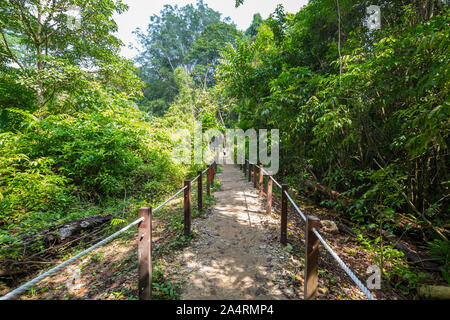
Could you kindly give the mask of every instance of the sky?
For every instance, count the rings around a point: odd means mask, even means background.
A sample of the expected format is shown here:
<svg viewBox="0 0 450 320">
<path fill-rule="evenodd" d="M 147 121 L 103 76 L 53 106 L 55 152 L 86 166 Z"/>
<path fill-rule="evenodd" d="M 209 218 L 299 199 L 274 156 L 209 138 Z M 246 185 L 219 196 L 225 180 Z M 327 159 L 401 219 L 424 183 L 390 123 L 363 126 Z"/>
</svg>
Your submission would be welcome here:
<svg viewBox="0 0 450 320">
<path fill-rule="evenodd" d="M 123 0 L 129 7 L 128 11 L 120 15 L 116 15 L 114 18 L 117 23 L 119 28 L 117 36 L 124 42 L 125 46 L 122 50 L 121 54 L 128 58 L 133 58 L 137 53 L 137 49 L 130 49 L 129 44 L 137 46 L 136 38 L 132 32 L 138 27 L 145 31 L 149 22 L 149 17 L 160 12 L 165 4 L 176 5 L 180 7 L 190 3 L 195 4 L 196 0 L 192 1 L 184 0 Z M 307 2 L 307 0 L 245 0 L 243 5 L 235 9 L 235 0 L 203 0 L 209 7 L 223 14 L 223 17 L 230 17 L 240 30 L 245 30 L 250 26 L 254 13 L 260 13 L 264 20 L 273 12 L 278 4 L 282 4 L 287 12 L 298 12 Z"/>
</svg>

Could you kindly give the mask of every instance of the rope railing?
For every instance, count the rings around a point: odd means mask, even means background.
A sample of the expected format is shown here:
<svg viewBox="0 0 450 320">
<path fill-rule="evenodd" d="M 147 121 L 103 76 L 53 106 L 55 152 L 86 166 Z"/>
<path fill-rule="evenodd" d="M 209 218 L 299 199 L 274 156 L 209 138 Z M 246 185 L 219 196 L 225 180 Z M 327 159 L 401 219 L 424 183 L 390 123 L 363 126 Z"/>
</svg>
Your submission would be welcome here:
<svg viewBox="0 0 450 320">
<path fill-rule="evenodd" d="M 191 184 L 193 184 L 204 174 L 209 170 L 209 167 L 207 167 L 203 172 L 202 170 L 201 174 L 197 175 L 191 182 Z M 181 190 L 180 191 L 181 193 Z"/>
<path fill-rule="evenodd" d="M 281 184 L 276 181 L 272 176 L 270 176 L 270 180 L 271 178 L 273 182 L 281 189 L 282 188 Z"/>
<path fill-rule="evenodd" d="M 317 294 L 318 274 L 318 242 L 320 242 L 350 278 L 361 290 L 369 300 L 376 300 L 369 290 L 363 284 L 328 244 L 317 230 L 315 226 L 319 227 L 320 221 L 317 217 L 306 216 L 301 210 L 288 192 L 288 186 L 285 184 L 281 184 L 277 181 L 264 169 L 262 165 L 252 164 L 249 160 L 245 159 L 244 165 L 241 167 L 245 174 L 248 172 L 250 182 L 252 173 L 251 166 L 253 166 L 254 184 L 256 188 L 256 183 L 257 167 L 259 170 L 259 195 L 262 196 L 264 187 L 263 182 L 263 176 L 267 175 L 269 179 L 267 186 L 266 199 L 266 209 L 267 213 L 271 213 L 272 209 L 272 182 L 282 190 L 281 209 L 281 233 L 280 240 L 283 245 L 287 245 L 287 202 L 289 201 L 306 224 L 307 233 L 306 242 L 306 251 L 305 286 L 305 299 L 315 299 Z"/>
<path fill-rule="evenodd" d="M 316 236 L 322 244 L 341 267 L 348 275 L 352 280 L 361 290 L 367 297 L 370 300 L 376 300 L 369 290 L 362 283 L 350 269 L 334 251 L 328 244 L 321 235 L 314 227 L 313 231 Z"/>
<path fill-rule="evenodd" d="M 200 177 L 200 175 L 197 175 L 191 182 L 191 184 L 194 184 Z"/>
<path fill-rule="evenodd" d="M 56 266 L 22 285 L 0 298 L 0 300 L 9 300 L 18 296 L 44 279 L 52 275 L 99 247 L 114 239 L 135 225 L 139 225 L 139 299 L 148 299 L 151 295 L 152 268 L 151 263 L 151 225 L 152 209 L 149 207 L 144 207 L 139 209 L 140 218 L 136 220 L 120 230 L 109 236 L 64 262 Z M 318 250 L 318 246 L 314 244 L 319 241 L 352 280 L 370 300 L 376 300 L 374 296 L 369 291 L 329 245 L 316 228 L 319 224 L 318 218 L 310 216 L 306 217 L 289 194 L 287 191 L 287 185 L 281 185 L 269 175 L 272 179 L 272 181 L 282 189 L 282 211 L 281 216 L 282 224 L 281 237 L 281 242 L 286 244 L 287 238 L 287 201 L 288 199 L 306 223 L 307 232 L 306 245 L 307 251 L 306 258 L 305 280 L 305 298 L 310 299 L 315 299 L 317 290 Z M 199 201 L 199 210 L 202 210 L 202 184 L 200 178 L 209 171 L 207 178 L 207 188 L 208 196 L 210 193 L 210 186 L 214 179 L 214 174 L 216 170 L 216 164 L 214 162 L 203 171 L 198 171 L 198 175 L 192 181 L 186 180 L 185 186 L 157 207 L 153 213 L 164 207 L 165 205 L 184 191 L 184 205 L 185 223 L 184 234 L 189 236 L 190 232 L 191 217 L 190 210 L 190 188 L 192 184 L 198 180 Z M 271 196 L 272 190 L 270 182 L 267 190 L 271 193 L 267 198 L 268 200 L 267 210 L 270 214 L 271 208 Z M 260 183 L 264 168 L 254 164 L 254 181 L 256 186 L 256 168 L 260 168 Z M 249 182 L 251 173 L 249 166 Z M 261 182 L 260 184 L 260 195 L 261 193 Z"/>
<path fill-rule="evenodd" d="M 184 191 L 184 196 L 185 202 L 184 206 L 185 222 L 185 235 L 190 235 L 190 222 L 191 218 L 190 213 L 190 187 L 192 183 L 197 181 L 203 174 L 209 171 L 210 174 L 207 177 L 207 194 L 210 195 L 210 186 L 213 181 L 217 163 L 213 162 L 192 181 L 184 181 L 186 185 L 152 211 L 151 207 L 143 207 L 139 209 L 139 215 L 142 216 L 125 227 L 90 247 L 79 253 L 73 257 L 61 263 L 33 279 L 6 294 L 0 297 L 0 300 L 10 300 L 17 297 L 44 279 L 54 274 L 101 246 L 111 241 L 135 225 L 139 225 L 139 230 L 145 229 L 142 235 L 140 231 L 138 239 L 139 243 L 139 295 L 140 299 L 148 299 L 151 295 L 152 268 L 151 265 L 151 220 L 152 214 L 164 207 L 168 203 Z M 201 211 L 202 201 L 202 184 L 199 183 L 199 208 Z M 143 280 L 146 283 L 143 285 Z"/>
</svg>

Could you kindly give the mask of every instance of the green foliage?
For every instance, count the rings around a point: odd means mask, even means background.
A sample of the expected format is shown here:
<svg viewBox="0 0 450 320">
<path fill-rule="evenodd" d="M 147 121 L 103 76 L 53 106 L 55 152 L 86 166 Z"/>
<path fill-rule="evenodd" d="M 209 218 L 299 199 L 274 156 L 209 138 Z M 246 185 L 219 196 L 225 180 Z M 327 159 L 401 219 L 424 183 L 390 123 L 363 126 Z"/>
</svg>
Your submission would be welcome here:
<svg viewBox="0 0 450 320">
<path fill-rule="evenodd" d="M 21 116 L 20 133 L 6 132 L 0 134 L 0 215 L 2 254 L 15 258 L 21 251 L 20 247 L 24 237 L 72 219 L 79 208 L 90 204 L 109 205 L 109 198 L 121 198 L 125 195 L 146 198 L 149 203 L 154 203 L 175 189 L 186 173 L 185 169 L 172 163 L 171 150 L 175 142 L 168 131 L 145 121 L 145 116 L 138 108 L 128 101 L 125 95 L 111 94 L 102 90 L 94 83 L 91 90 L 97 94 L 89 97 L 89 101 L 84 100 L 80 94 L 69 98 L 63 103 L 72 102 L 74 109 L 69 113 L 50 115 L 42 119 L 24 111 L 14 111 Z M 99 215 L 102 211 L 88 211 L 83 214 Z"/>
<path fill-rule="evenodd" d="M 395 2 L 342 0 L 337 1 L 313 0 L 295 14 L 286 14 L 281 6 L 259 27 L 256 36 L 238 41 L 235 47 L 229 46 L 222 54 L 221 64 L 217 68 L 217 86 L 228 99 L 228 124 L 242 128 L 268 129 L 275 128 L 280 129 L 280 178 L 300 187 L 303 192 L 311 182 L 318 183 L 327 191 L 337 191 L 341 196 L 331 199 L 322 194 L 318 200 L 342 213 L 355 222 L 372 230 L 381 229 L 424 241 L 428 238 L 448 238 L 448 138 L 450 60 L 448 29 L 449 24 L 448 5 L 441 1 L 399 1 Z M 400 287 L 410 282 L 414 287 L 424 277 L 409 268 L 391 248 L 386 247 L 378 253 L 399 267 L 395 272 Z M 382 14 L 382 26 L 380 30 L 371 31 L 361 26 L 369 4 L 380 5 Z"/>
<path fill-rule="evenodd" d="M 34 95 L 35 99 L 34 104 L 38 107 L 44 107 L 60 95 L 67 93 L 77 86 L 80 80 L 88 78 L 88 73 L 80 71 L 79 67 L 90 68 L 94 77 L 110 89 L 127 92 L 131 95 L 136 95 L 140 88 L 140 81 L 134 73 L 134 68 L 131 62 L 119 57 L 119 49 L 124 44 L 112 33 L 117 31 L 117 26 L 112 17 L 116 13 L 120 14 L 128 8 L 121 0 L 81 0 L 67 1 L 63 0 L 49 1 L 23 0 L 7 0 L 0 3 L 0 53 L 3 72 L 16 75 L 15 82 Z M 81 9 L 80 14 L 80 28 L 71 28 L 68 22 L 70 6 L 76 6 Z"/>
<path fill-rule="evenodd" d="M 257 13 L 253 15 L 253 18 L 252 23 L 249 28 L 245 31 L 245 35 L 250 38 L 253 39 L 257 36 L 259 27 L 263 24 L 263 20 L 260 14 L 258 13 Z"/>
<path fill-rule="evenodd" d="M 8 117 L 6 115 L 5 108 L 12 108 L 25 109 L 29 110 L 33 104 L 33 100 L 34 96 L 31 92 L 16 82 L 15 80 L 19 75 L 17 70 L 5 68 L 4 70 L 0 70 L 0 110 L 1 114 L 0 119 L 0 130 L 4 129 L 9 125 L 8 121 L 14 121 L 14 118 Z"/>
<path fill-rule="evenodd" d="M 231 44 L 234 45 L 236 40 L 240 35 L 240 34 L 234 25 L 222 23 L 206 26 L 201 35 L 197 37 L 192 46 L 192 48 L 187 57 L 187 60 L 194 65 L 193 77 L 197 84 L 206 88 L 214 85 L 214 76 L 220 53 L 227 44 Z"/>
<path fill-rule="evenodd" d="M 434 259 L 442 260 L 444 262 L 444 266 L 442 269 L 442 274 L 444 279 L 450 284 L 450 260 L 449 262 L 450 256 L 450 241 L 443 241 L 436 238 L 435 240 L 428 242 L 426 248 Z"/>
<path fill-rule="evenodd" d="M 153 271 L 152 280 L 152 284 L 153 294 L 152 299 L 157 300 L 178 300 L 180 296 L 178 292 L 180 288 L 176 285 L 172 284 L 169 280 L 167 280 L 163 270 L 161 269 L 157 269 Z"/>
<path fill-rule="evenodd" d="M 167 21 L 160 24 L 170 27 L 181 21 L 179 31 L 169 34 L 167 28 L 158 40 L 170 39 L 169 49 L 178 48 L 180 31 L 188 50 L 182 53 L 184 59 L 166 73 L 176 88 L 169 88 L 172 99 L 167 100 L 162 94 L 158 100 L 150 101 L 142 99 L 142 84 L 132 62 L 118 56 L 122 43 L 112 34 L 118 30 L 112 14 L 123 12 L 128 7 L 119 0 L 85 0 L 63 1 L 7 0 L 0 5 L 0 270 L 16 270 L 23 261 L 31 258 L 39 260 L 45 251 L 46 258 L 58 254 L 63 260 L 84 249 L 93 240 L 83 231 L 78 241 L 59 240 L 56 229 L 63 225 L 90 216 L 112 215 L 111 225 L 100 230 L 108 234 L 136 216 L 137 207 L 144 205 L 155 206 L 179 189 L 182 180 L 200 168 L 196 165 L 174 163 L 172 152 L 178 142 L 178 136 L 173 132 L 180 127 L 192 132 L 194 120 L 203 119 L 203 130 L 219 127 L 216 117 L 218 109 L 207 88 L 213 84 L 213 75 L 221 47 L 234 40 L 238 33 L 234 26 L 222 21 L 219 14 L 203 5 L 200 1 L 196 9 L 191 5 L 181 9 L 165 7 Z M 178 297 L 174 287 L 156 271 L 154 286 L 157 298 L 174 299 Z M 80 29 L 72 30 L 66 25 L 69 5 L 80 5 L 82 19 Z M 188 244 L 194 235 L 187 237 L 181 236 L 170 242 L 165 250 L 170 252 Z M 174 231 L 183 229 L 182 215 L 169 217 L 167 227 Z M 111 292 L 110 297 L 122 300 L 123 292 Z M 165 118 L 156 118 L 155 114 L 166 112 L 169 100 L 170 108 Z M 57 242 L 48 243 L 45 234 L 54 234 Z M 102 256 L 92 256 L 92 261 L 100 263 Z M 64 251 L 69 244 L 78 248 Z M 143 102 L 141 108 L 133 101 Z M 165 86 L 167 81 L 155 85 Z M 165 49 L 156 45 L 155 50 Z"/>
<path fill-rule="evenodd" d="M 340 208 L 340 201 L 332 201 L 338 209 L 345 210 L 359 222 L 373 221 L 370 208 L 380 204 L 395 211 L 412 213 L 415 218 L 429 225 L 419 212 L 432 214 L 434 219 L 444 219 L 442 203 L 446 190 L 447 171 L 445 161 L 447 150 L 449 106 L 447 99 L 449 73 L 448 31 L 448 12 L 441 6 L 434 6 L 434 16 L 425 13 L 415 5 L 397 8 L 385 7 L 387 20 L 393 23 L 372 34 L 358 26 L 365 15 L 365 4 L 350 0 L 340 1 L 341 33 L 338 39 L 337 8 L 333 2 L 318 0 L 312 1 L 295 15 L 285 14 L 280 6 L 261 27 L 255 39 L 238 41 L 235 48 L 230 46 L 223 53 L 217 76 L 218 85 L 235 105 L 230 113 L 238 115 L 240 127 L 270 128 L 274 127 L 280 129 L 281 174 L 294 171 L 298 182 L 306 178 L 315 180 L 354 199 L 354 204 Z M 337 46 L 340 37 L 342 71 Z"/>
<path fill-rule="evenodd" d="M 448 177 L 449 61 L 448 4 L 438 0 L 423 1 L 369 2 L 380 5 L 383 16 L 383 28 L 372 32 L 361 26 L 369 1 L 343 0 L 312 0 L 296 14 L 289 14 L 279 5 L 265 22 L 257 13 L 244 37 L 229 20 L 200 1 L 183 7 L 166 5 L 159 15 L 153 16 L 146 32 L 137 31 L 143 50 L 137 60 L 141 66 L 138 73 L 132 62 L 118 56 L 122 43 L 113 33 L 118 30 L 112 16 L 128 9 L 120 0 L 79 0 L 67 1 L 5 0 L 0 5 L 0 255 L 2 261 L 16 261 L 44 249 L 44 243 L 34 237 L 42 231 L 84 216 L 114 213 L 112 228 L 124 222 L 138 203 L 154 204 L 179 187 L 183 177 L 195 175 L 198 166 L 179 166 L 172 161 L 171 153 L 179 138 L 172 129 L 185 129 L 192 134 L 194 121 L 202 119 L 204 130 L 229 126 L 245 129 L 280 129 L 281 174 L 283 181 L 302 186 L 312 181 L 343 195 L 335 199 L 320 199 L 321 203 L 333 207 L 368 230 L 381 230 L 437 240 L 429 241 L 427 248 L 434 258 L 446 261 L 442 276 L 449 282 L 448 257 Z M 400 252 L 384 244 L 380 235 L 376 240 L 359 239 L 372 253 L 388 279 L 407 293 L 425 278 L 410 268 Z M 158 298 L 177 298 L 176 291 L 159 270 L 154 275 Z M 82 30 L 72 30 L 67 23 L 69 5 L 81 6 Z M 169 243 L 168 252 L 187 244 L 191 238 L 180 237 Z M 173 216 L 168 223 L 175 231 L 183 227 L 181 217 Z M 213 191 L 221 187 L 215 179 Z M 236 0 L 237 7 L 245 1 Z"/>
<path fill-rule="evenodd" d="M 234 44 L 235 39 L 239 34 L 234 25 L 230 23 L 229 18 L 221 19 L 221 14 L 208 7 L 203 1 L 198 1 L 196 6 L 189 4 L 183 7 L 166 5 L 159 15 L 152 15 L 146 33 L 139 29 L 135 32 L 143 49 L 137 59 L 141 66 L 139 74 L 146 84 L 144 91 L 144 99 L 138 103 L 148 109 L 153 106 L 151 101 L 158 101 L 157 105 L 150 110 L 157 115 L 162 115 L 176 98 L 181 89 L 176 81 L 176 69 L 180 67 L 190 72 L 197 85 L 206 89 L 214 84 L 214 75 L 219 53 L 228 42 Z"/>
<path fill-rule="evenodd" d="M 370 253 L 375 263 L 379 266 L 383 276 L 382 279 L 385 279 L 390 282 L 405 295 L 414 294 L 418 286 L 423 282 L 429 280 L 429 276 L 426 274 L 410 268 L 403 253 L 397 250 L 391 245 L 383 244 L 381 237 L 371 240 L 366 237 L 362 233 L 358 233 L 357 236 L 360 243 L 365 246 L 364 250 Z"/>
<path fill-rule="evenodd" d="M 244 2 L 244 0 L 235 0 L 235 6 L 236 8 L 243 4 Z"/>
</svg>

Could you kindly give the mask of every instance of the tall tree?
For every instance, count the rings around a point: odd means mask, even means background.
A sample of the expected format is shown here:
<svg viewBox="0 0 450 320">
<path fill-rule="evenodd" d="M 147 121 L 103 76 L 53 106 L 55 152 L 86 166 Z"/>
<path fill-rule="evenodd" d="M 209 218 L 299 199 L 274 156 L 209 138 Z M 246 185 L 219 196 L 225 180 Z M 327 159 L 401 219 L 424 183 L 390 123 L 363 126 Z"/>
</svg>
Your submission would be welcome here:
<svg viewBox="0 0 450 320">
<path fill-rule="evenodd" d="M 190 65 L 194 66 L 193 76 L 197 83 L 201 85 L 205 89 L 214 85 L 215 81 L 214 80 L 215 70 L 218 64 L 218 60 L 220 57 L 220 52 L 229 44 L 234 45 L 241 34 L 234 25 L 223 23 L 211 25 L 206 27 L 198 38 L 194 42 L 191 50 L 186 58 L 186 59 Z"/>
<path fill-rule="evenodd" d="M 395 223 L 407 216 L 394 212 L 407 212 L 409 218 L 423 230 L 423 235 L 447 240 L 449 232 L 443 227 L 448 224 L 448 206 L 445 202 L 448 192 L 448 120 L 449 115 L 448 94 L 449 65 L 448 42 L 448 6 L 441 0 L 419 1 L 398 1 L 310 0 L 307 6 L 294 15 L 284 13 L 280 8 L 261 26 L 255 39 L 242 41 L 234 48 L 229 47 L 223 54 L 222 64 L 218 68 L 218 86 L 234 105 L 232 114 L 240 113 L 239 125 L 245 129 L 278 127 L 281 133 L 280 156 L 284 159 L 280 171 L 301 183 L 315 181 L 327 188 L 341 192 L 354 199 L 355 206 L 345 206 L 344 210 L 352 220 L 362 223 L 373 222 L 384 224 L 384 228 L 396 228 Z M 372 4 L 380 5 L 382 17 L 382 29 L 371 31 L 364 27 L 367 7 Z M 379 217 L 372 216 L 374 207 Z"/>
<path fill-rule="evenodd" d="M 198 74 L 206 75 L 206 82 L 212 85 L 214 72 L 212 69 L 219 55 L 220 47 L 224 47 L 226 41 L 233 41 L 237 33 L 235 26 L 231 25 L 229 18 L 221 20 L 221 14 L 210 8 L 200 0 L 195 6 L 189 5 L 182 7 L 166 5 L 159 15 L 152 15 L 146 32 L 139 30 L 134 31 L 137 35 L 142 49 L 136 60 L 141 66 L 140 75 L 147 85 L 144 91 L 145 100 L 158 104 L 159 111 L 163 112 L 178 93 L 178 87 L 174 78 L 174 71 L 179 67 L 183 67 L 189 74 L 194 72 L 201 78 Z M 201 83 L 205 83 L 203 76 Z"/>
<path fill-rule="evenodd" d="M 80 75 L 81 69 L 86 70 L 101 76 L 105 81 L 120 82 L 112 69 L 121 69 L 127 76 L 132 77 L 131 71 L 132 67 L 129 62 L 119 58 L 119 52 L 122 42 L 112 34 L 117 30 L 117 25 L 112 18 L 113 14 L 125 11 L 128 7 L 120 0 L 5 0 L 0 3 L 0 51 L 1 61 L 4 67 L 18 71 L 18 76 L 25 85 L 35 94 L 37 107 L 42 107 L 53 98 L 56 94 L 72 84 L 74 79 Z M 75 7 L 79 9 L 77 17 L 71 13 Z"/>
<path fill-rule="evenodd" d="M 258 28 L 263 24 L 263 20 L 260 14 L 258 13 L 257 13 L 253 15 L 253 18 L 252 23 L 249 28 L 245 31 L 245 35 L 253 39 L 255 38 L 258 32 Z"/>
</svg>

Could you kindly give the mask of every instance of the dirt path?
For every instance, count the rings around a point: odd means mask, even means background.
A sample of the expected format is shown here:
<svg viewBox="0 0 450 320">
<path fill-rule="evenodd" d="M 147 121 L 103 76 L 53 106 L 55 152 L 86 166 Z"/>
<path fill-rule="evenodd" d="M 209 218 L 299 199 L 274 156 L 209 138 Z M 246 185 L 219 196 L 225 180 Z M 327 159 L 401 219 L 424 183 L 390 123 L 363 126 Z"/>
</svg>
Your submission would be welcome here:
<svg viewBox="0 0 450 320">
<path fill-rule="evenodd" d="M 216 202 L 211 214 L 203 219 L 194 220 L 193 227 L 198 234 L 198 239 L 192 245 L 176 256 L 170 265 L 174 268 L 172 273 L 177 275 L 176 279 L 183 279 L 181 299 L 191 300 L 196 299 L 301 299 L 302 295 L 301 287 L 294 288 L 286 283 L 293 280 L 283 272 L 285 264 L 292 263 L 290 255 L 282 248 L 277 239 L 279 231 L 279 222 L 272 216 L 266 214 L 262 200 L 258 197 L 257 192 L 238 169 L 231 165 L 224 165 L 217 177 L 221 183 L 221 190 L 214 194 Z"/>
<path fill-rule="evenodd" d="M 292 207 L 288 207 L 288 247 L 284 248 L 279 244 L 280 226 L 280 200 L 274 195 L 272 214 L 266 214 L 264 205 L 265 199 L 258 197 L 257 192 L 240 171 L 232 166 L 221 166 L 222 172 L 215 177 L 221 181 L 221 190 L 214 192 L 215 206 L 207 208 L 205 214 L 193 220 L 193 230 L 197 235 L 185 249 L 168 249 L 166 244 L 178 242 L 177 233 L 172 231 L 174 218 L 183 216 L 182 198 L 171 200 L 161 217 L 154 217 L 154 229 L 155 267 L 163 272 L 163 276 L 153 281 L 167 287 L 167 279 L 183 299 L 214 299 L 223 300 L 246 299 L 303 299 L 304 251 L 304 223 Z M 123 237 L 97 249 L 59 274 L 44 281 L 20 298 L 28 300 L 51 299 L 57 300 L 68 299 L 137 299 L 137 242 L 135 233 L 131 231 L 129 236 Z M 319 255 L 319 299 L 330 300 L 343 299 L 358 300 L 367 299 L 336 263 L 334 259 L 321 248 Z M 374 262 L 369 252 L 363 250 L 359 243 L 345 234 L 324 232 L 323 235 L 338 254 L 358 276 L 363 282 L 367 277 L 365 270 Z M 325 209 L 309 203 L 305 197 L 299 197 L 298 201 L 301 210 L 306 214 L 318 216 L 321 220 L 334 218 L 335 214 Z M 371 292 L 379 299 L 404 299 L 390 288 Z M 154 299 L 172 299 L 166 295 L 154 289 Z M 0 295 L 13 288 L 0 288 Z"/>
</svg>

